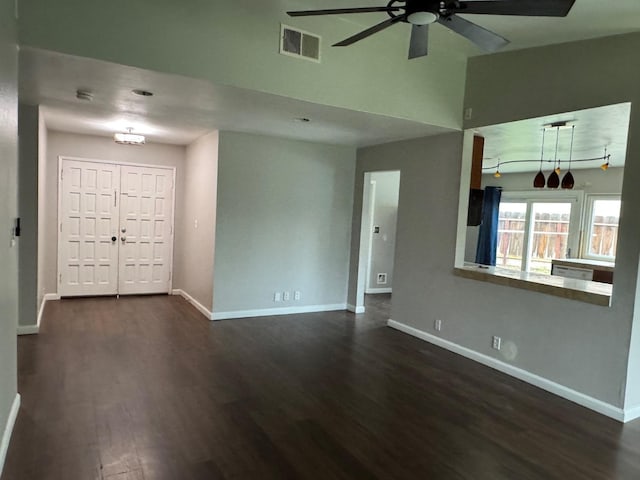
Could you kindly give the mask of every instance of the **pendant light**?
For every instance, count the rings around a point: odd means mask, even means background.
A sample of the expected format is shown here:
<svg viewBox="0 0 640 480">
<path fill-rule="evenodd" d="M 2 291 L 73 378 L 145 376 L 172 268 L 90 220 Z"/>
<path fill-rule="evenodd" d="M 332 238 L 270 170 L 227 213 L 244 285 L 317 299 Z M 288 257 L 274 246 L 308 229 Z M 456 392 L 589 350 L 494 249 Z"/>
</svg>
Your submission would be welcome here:
<svg viewBox="0 0 640 480">
<path fill-rule="evenodd" d="M 606 159 L 606 163 L 602 164 L 600 168 L 604 171 L 608 170 L 609 166 L 610 166 L 609 161 L 609 157 L 607 154 L 607 148 L 605 145 L 604 152 L 604 158 Z"/>
<path fill-rule="evenodd" d="M 498 165 L 497 166 L 496 171 L 493 176 L 496 178 L 500 178 L 502 175 L 500 171 L 500 161 L 498 161 Z"/>
<path fill-rule="evenodd" d="M 568 171 L 564 176 L 561 183 L 561 187 L 564 189 L 573 189 L 574 185 L 574 179 L 571 170 L 572 153 L 574 140 L 575 124 L 572 128 L 571 142 L 570 146 L 569 161 Z"/>
<path fill-rule="evenodd" d="M 534 188 L 544 188 L 546 182 L 544 174 L 542 171 L 542 166 L 544 154 L 544 145 L 546 128 L 543 128 L 542 148 L 539 171 L 535 177 L 533 184 Z"/>
<path fill-rule="evenodd" d="M 558 166 L 556 171 L 555 168 L 550 175 L 547 181 L 547 187 L 555 189 L 559 187 L 560 181 L 557 170 L 559 170 Z M 557 131 L 556 144 L 554 166 L 557 164 L 558 152 L 559 134 L 560 126 L 556 127 Z"/>
</svg>

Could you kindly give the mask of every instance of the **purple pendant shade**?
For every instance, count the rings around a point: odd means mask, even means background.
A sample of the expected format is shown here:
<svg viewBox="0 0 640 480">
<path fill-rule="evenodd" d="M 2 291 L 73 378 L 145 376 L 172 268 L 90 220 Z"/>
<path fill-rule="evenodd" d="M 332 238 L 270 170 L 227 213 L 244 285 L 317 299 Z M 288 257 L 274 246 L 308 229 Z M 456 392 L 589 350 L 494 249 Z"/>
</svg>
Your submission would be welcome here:
<svg viewBox="0 0 640 480">
<path fill-rule="evenodd" d="M 574 179 L 572 174 L 569 170 L 564 176 L 561 183 L 561 187 L 564 189 L 573 189 L 574 185 Z"/>
<path fill-rule="evenodd" d="M 548 180 L 547 181 L 547 187 L 550 188 L 554 188 L 554 189 L 559 187 L 560 181 L 558 174 L 554 170 L 549 176 Z"/>
</svg>

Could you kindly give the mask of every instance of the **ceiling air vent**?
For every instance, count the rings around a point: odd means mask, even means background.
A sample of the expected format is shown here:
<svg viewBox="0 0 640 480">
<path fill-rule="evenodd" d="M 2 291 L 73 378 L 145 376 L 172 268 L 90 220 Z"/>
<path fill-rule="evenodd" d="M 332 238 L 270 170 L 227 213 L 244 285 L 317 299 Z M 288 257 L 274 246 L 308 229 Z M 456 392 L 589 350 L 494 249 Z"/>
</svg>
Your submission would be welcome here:
<svg viewBox="0 0 640 480">
<path fill-rule="evenodd" d="M 285 25 L 281 25 L 280 48 L 280 53 L 285 55 L 308 59 L 316 62 L 320 62 L 320 48 L 321 38 L 316 35 L 297 29 Z"/>
</svg>

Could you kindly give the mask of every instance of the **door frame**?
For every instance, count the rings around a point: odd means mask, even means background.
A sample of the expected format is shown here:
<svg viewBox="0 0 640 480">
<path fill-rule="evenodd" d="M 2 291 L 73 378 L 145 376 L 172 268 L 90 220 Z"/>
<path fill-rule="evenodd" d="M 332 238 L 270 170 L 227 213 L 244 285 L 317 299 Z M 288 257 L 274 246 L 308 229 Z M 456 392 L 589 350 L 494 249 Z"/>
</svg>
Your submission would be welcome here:
<svg viewBox="0 0 640 480">
<path fill-rule="evenodd" d="M 365 313 L 365 294 L 368 287 L 368 277 L 371 269 L 372 237 L 372 232 L 374 223 L 375 199 L 374 200 L 376 182 L 372 178 L 372 174 L 376 173 L 393 172 L 399 172 L 400 176 L 400 181 L 398 189 L 398 212 L 400 207 L 400 194 L 402 187 L 402 169 L 396 168 L 388 169 L 384 168 L 379 170 L 375 169 L 362 171 L 363 185 L 362 192 L 359 198 L 361 208 L 359 217 L 360 231 L 360 235 L 357 254 L 358 261 L 356 271 L 356 288 L 354 304 L 349 306 L 349 310 L 358 313 Z M 394 270 L 395 270 L 397 251 L 397 244 L 394 243 Z"/>
<path fill-rule="evenodd" d="M 172 186 L 173 190 L 171 228 L 171 246 L 169 255 L 170 269 L 169 289 L 167 293 L 169 294 L 173 291 L 174 265 L 173 265 L 175 241 L 176 188 L 176 167 L 172 166 L 149 164 L 128 162 L 61 155 L 58 156 L 58 169 L 56 183 L 58 201 L 56 218 L 57 222 L 56 227 L 57 234 L 56 253 L 56 291 L 58 296 L 60 296 L 60 289 L 61 267 L 62 262 L 61 255 L 61 229 L 62 197 L 62 189 L 60 188 L 62 177 L 63 164 L 65 160 L 83 162 L 108 164 L 120 166 L 128 166 L 154 168 L 168 170 L 172 171 Z M 118 203 L 119 209 L 122 203 Z M 120 190 L 119 195 L 123 194 Z M 104 296 L 113 296 L 110 294 Z"/>
</svg>

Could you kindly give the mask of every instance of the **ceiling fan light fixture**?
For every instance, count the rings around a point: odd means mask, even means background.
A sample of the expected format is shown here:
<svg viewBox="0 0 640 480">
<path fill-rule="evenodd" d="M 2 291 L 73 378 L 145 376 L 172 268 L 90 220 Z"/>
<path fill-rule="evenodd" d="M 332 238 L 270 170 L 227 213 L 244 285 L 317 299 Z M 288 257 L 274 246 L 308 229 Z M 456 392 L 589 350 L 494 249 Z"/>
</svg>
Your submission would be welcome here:
<svg viewBox="0 0 640 480">
<path fill-rule="evenodd" d="M 439 16 L 438 14 L 432 12 L 422 11 L 419 11 L 411 13 L 407 16 L 407 21 L 413 25 L 428 25 L 434 23 L 438 20 Z"/>
</svg>

